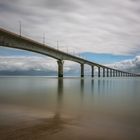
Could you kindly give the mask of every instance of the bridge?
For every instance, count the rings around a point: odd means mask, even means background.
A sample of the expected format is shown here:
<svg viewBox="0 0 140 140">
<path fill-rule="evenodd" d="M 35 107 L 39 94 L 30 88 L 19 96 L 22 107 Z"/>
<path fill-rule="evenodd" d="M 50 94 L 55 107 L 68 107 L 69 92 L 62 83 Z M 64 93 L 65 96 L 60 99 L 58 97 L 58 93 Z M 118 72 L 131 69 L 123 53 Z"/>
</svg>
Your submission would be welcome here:
<svg viewBox="0 0 140 140">
<path fill-rule="evenodd" d="M 51 46 L 46 45 L 25 37 L 12 32 L 8 31 L 4 29 L 0 28 L 0 46 L 14 48 L 30 51 L 42 54 L 48 56 L 49 56 L 57 60 L 58 68 L 58 77 L 63 77 L 63 65 L 65 60 L 73 61 L 79 63 L 81 67 L 81 77 L 84 77 L 84 65 L 86 64 L 90 66 L 91 66 L 91 76 L 94 77 L 95 75 L 95 66 L 98 70 L 98 77 L 101 77 L 101 75 L 104 77 L 120 77 L 125 76 L 130 77 L 134 76 L 138 76 L 140 75 L 128 72 L 115 69 L 109 67 L 93 62 L 87 60 L 73 55 L 59 50 L 51 47 Z M 101 73 L 102 71 L 102 75 Z"/>
</svg>

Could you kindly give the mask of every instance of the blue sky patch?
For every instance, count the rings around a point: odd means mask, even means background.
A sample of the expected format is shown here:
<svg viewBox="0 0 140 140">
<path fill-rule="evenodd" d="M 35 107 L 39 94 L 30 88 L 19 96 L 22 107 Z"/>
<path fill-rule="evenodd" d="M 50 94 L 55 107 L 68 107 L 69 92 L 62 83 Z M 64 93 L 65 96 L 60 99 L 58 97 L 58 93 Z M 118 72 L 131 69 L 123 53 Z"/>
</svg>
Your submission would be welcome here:
<svg viewBox="0 0 140 140">
<path fill-rule="evenodd" d="M 128 56 L 124 55 L 119 55 L 105 54 L 101 53 L 103 54 L 96 53 L 84 52 L 86 53 L 81 53 L 80 55 L 85 58 L 91 61 L 92 61 L 102 64 L 108 64 L 117 62 L 129 59 L 133 59 L 135 56 L 126 55 Z"/>
<path fill-rule="evenodd" d="M 101 53 L 103 54 L 96 53 L 84 52 L 86 53 L 81 53 L 80 56 L 82 56 L 82 57 L 91 61 L 92 61 L 102 64 L 108 64 L 121 61 L 123 60 L 132 59 L 136 56 L 123 55 L 119 55 L 105 54 Z M 28 51 L 21 50 L 17 49 L 8 48 L 0 47 L 0 56 L 43 56 L 43 55 Z"/>
</svg>

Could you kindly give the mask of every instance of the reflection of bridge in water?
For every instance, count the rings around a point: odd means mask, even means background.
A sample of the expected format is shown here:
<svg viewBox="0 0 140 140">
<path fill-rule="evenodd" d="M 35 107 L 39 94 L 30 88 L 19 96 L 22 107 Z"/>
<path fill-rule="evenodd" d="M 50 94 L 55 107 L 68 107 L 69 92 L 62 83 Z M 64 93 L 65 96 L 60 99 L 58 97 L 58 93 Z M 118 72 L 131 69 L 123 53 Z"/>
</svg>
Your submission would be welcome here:
<svg viewBox="0 0 140 140">
<path fill-rule="evenodd" d="M 76 62 L 80 64 L 81 68 L 81 77 L 84 77 L 84 65 L 86 64 L 91 66 L 91 76 L 94 77 L 95 75 L 95 67 L 97 67 L 98 71 L 98 77 L 101 77 L 101 71 L 103 77 L 114 77 L 131 76 L 138 76 L 140 75 L 136 74 L 119 70 L 111 68 L 108 67 L 94 62 L 89 61 L 79 57 L 69 54 L 59 50 L 53 48 L 47 45 L 45 45 L 30 39 L 19 35 L 8 31 L 1 28 L 0 29 L 0 46 L 8 47 L 12 48 L 16 48 L 24 50 L 26 50 L 39 53 L 45 55 L 49 56 L 53 58 L 57 59 L 58 69 L 58 77 L 63 77 L 63 68 L 64 60 L 68 60 Z"/>
</svg>

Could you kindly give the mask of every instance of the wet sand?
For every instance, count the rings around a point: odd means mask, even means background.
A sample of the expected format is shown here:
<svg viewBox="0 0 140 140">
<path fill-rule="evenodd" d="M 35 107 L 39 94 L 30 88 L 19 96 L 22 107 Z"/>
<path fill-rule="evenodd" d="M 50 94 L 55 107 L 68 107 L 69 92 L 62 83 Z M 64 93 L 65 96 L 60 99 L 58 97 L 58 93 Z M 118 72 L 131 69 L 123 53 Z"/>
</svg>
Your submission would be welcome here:
<svg viewBox="0 0 140 140">
<path fill-rule="evenodd" d="M 97 117 L 86 119 L 86 120 L 81 116 L 74 118 L 70 116 L 62 116 L 61 117 L 59 113 L 54 114 L 49 112 L 44 114 L 42 114 L 24 109 L 20 109 L 20 110 L 16 107 L 7 106 L 3 106 L 3 108 L 0 108 L 0 139 L 3 140 L 59 140 L 57 139 L 64 140 L 117 140 L 135 140 L 140 138 L 140 128 L 139 128 L 135 126 L 134 128 L 120 123 L 115 120 L 115 118 L 110 117 L 110 119 Z"/>
</svg>

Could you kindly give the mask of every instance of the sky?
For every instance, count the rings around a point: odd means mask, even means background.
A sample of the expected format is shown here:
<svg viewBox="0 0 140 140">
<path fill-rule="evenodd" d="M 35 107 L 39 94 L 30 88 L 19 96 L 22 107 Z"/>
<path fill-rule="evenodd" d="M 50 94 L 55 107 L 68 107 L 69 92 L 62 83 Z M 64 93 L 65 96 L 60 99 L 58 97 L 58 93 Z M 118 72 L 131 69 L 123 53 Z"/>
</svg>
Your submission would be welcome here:
<svg viewBox="0 0 140 140">
<path fill-rule="evenodd" d="M 103 64 L 123 70 L 140 73 L 140 66 L 139 68 L 140 59 L 140 0 L 73 0 L 0 0 L 0 27 L 11 31 L 19 34 L 19 23 L 21 23 L 21 33 L 22 35 L 33 39 L 42 43 L 45 37 L 45 43 L 55 48 L 56 48 L 58 41 L 58 46 L 60 50 L 82 57 L 91 61 L 97 62 Z M 47 66 L 49 70 L 53 70 L 56 65 L 52 66 L 52 62 L 57 61 L 48 57 L 24 51 L 10 49 L 6 49 L 1 46 L 0 49 L 0 70 L 22 70 L 32 69 L 35 70 L 46 70 Z M 76 64 L 72 62 L 66 62 L 65 67 L 66 71 L 71 71 L 75 68 Z M 28 63 L 30 59 L 34 60 L 34 64 L 30 64 L 30 69 Z M 44 69 L 44 62 L 47 64 Z"/>
</svg>

